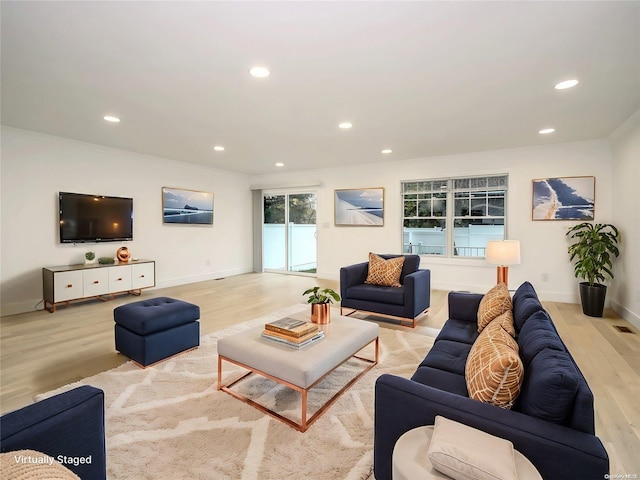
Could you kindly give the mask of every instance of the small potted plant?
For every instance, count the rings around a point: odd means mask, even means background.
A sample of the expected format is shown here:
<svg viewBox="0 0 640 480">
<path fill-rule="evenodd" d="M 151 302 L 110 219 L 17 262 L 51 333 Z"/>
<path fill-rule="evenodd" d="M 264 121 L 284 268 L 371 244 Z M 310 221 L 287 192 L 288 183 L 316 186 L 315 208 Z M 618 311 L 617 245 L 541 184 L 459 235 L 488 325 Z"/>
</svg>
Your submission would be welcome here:
<svg viewBox="0 0 640 480">
<path fill-rule="evenodd" d="M 94 264 L 96 263 L 96 259 L 95 254 L 93 251 L 89 251 L 85 253 L 85 262 L 83 262 L 87 265 L 90 264 Z"/>
<path fill-rule="evenodd" d="M 575 260 L 574 269 L 575 277 L 587 280 L 579 284 L 583 314 L 594 317 L 603 317 L 604 307 L 607 287 L 603 283 L 606 277 L 613 279 L 612 266 L 612 257 L 619 257 L 619 250 L 617 246 L 619 233 L 616 227 L 610 224 L 595 224 L 584 222 L 570 228 L 565 235 L 576 241 L 568 249 L 571 261 Z"/>
<path fill-rule="evenodd" d="M 304 291 L 303 295 L 308 295 L 307 303 L 311 304 L 311 321 L 314 323 L 325 324 L 330 322 L 330 304 L 334 302 L 340 301 L 340 295 L 330 288 L 321 288 L 317 286 Z"/>
</svg>

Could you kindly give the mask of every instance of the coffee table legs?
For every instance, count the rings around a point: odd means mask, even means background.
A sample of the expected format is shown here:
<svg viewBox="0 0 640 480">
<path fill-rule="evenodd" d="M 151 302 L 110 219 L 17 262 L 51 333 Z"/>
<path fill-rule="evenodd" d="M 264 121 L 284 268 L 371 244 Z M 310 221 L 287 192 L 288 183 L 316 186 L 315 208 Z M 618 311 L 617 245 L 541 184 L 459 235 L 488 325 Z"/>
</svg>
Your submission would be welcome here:
<svg viewBox="0 0 640 480">
<path fill-rule="evenodd" d="M 303 433 L 349 388 L 377 364 L 379 355 L 379 340 L 377 337 L 375 340 L 362 348 L 365 348 L 372 343 L 375 343 L 375 352 L 374 359 L 370 359 L 357 356 L 358 351 L 353 356 L 346 359 L 333 369 L 329 371 L 308 387 L 304 388 L 297 386 L 266 373 L 256 368 L 246 365 L 223 356 L 218 355 L 218 369 L 217 388 L 250 405 L 262 412 L 269 415 Z M 248 397 L 236 391 L 232 390 L 232 387 L 252 374 L 257 374 L 281 384 L 301 393 L 301 422 L 299 423 L 287 418 L 268 408 L 254 401 Z M 308 391 L 320 382 L 328 375 L 350 358 L 356 358 L 369 363 L 364 370 L 352 379 L 340 390 L 315 412 L 311 417 L 307 419 L 307 409 Z M 222 366 L 223 360 L 241 367 L 249 371 L 226 386 L 222 384 Z"/>
</svg>

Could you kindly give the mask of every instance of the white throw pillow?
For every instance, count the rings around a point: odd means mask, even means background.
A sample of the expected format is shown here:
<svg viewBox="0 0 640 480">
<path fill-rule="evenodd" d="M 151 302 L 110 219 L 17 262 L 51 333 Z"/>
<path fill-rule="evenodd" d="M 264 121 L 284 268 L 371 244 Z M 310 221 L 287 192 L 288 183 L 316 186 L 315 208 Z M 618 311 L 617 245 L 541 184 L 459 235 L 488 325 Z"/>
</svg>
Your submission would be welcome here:
<svg viewBox="0 0 640 480">
<path fill-rule="evenodd" d="M 514 450 L 511 442 L 441 416 L 436 416 L 433 435 L 428 452 L 429 459 L 435 469 L 457 480 L 518 480 L 514 457 Z"/>
</svg>

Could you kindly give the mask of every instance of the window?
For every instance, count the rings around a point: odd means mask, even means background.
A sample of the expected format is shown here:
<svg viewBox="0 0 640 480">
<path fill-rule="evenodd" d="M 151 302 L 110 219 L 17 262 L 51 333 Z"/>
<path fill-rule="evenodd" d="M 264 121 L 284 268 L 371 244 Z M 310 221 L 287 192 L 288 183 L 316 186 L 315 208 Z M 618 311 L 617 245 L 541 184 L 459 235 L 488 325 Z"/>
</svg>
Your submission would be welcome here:
<svg viewBox="0 0 640 480">
<path fill-rule="evenodd" d="M 402 182 L 403 210 L 403 252 L 408 253 L 454 257 L 484 257 L 486 244 L 490 240 L 501 240 L 505 238 L 506 217 L 507 175 L 496 176 L 438 179 L 406 182 Z"/>
</svg>

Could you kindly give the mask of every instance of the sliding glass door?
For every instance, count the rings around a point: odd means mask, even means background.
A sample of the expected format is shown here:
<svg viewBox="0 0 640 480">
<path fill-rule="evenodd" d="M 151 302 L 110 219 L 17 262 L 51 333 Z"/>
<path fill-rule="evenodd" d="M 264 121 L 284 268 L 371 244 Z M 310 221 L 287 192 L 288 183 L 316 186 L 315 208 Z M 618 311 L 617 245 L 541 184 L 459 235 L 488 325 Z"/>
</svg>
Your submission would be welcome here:
<svg viewBox="0 0 640 480">
<path fill-rule="evenodd" d="M 274 193 L 264 192 L 263 197 L 263 267 L 265 271 L 311 274 L 316 275 L 316 194 L 311 192 L 295 193 Z"/>
</svg>

